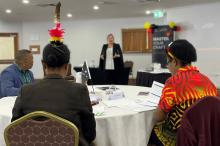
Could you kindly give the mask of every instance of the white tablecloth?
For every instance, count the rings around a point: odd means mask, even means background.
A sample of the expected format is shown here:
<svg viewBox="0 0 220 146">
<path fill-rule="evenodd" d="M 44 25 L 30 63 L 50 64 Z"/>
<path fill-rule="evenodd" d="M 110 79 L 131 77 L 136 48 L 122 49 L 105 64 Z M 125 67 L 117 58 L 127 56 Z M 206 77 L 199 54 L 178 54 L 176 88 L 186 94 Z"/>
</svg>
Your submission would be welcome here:
<svg viewBox="0 0 220 146">
<path fill-rule="evenodd" d="M 148 111 L 140 112 L 134 111 L 128 108 L 108 107 L 102 103 L 96 106 L 104 106 L 104 114 L 101 116 L 96 116 L 96 130 L 97 134 L 95 142 L 97 146 L 146 146 L 153 126 L 152 120 L 153 114 L 152 106 Z M 11 113 L 16 97 L 8 97 L 0 99 L 0 146 L 5 146 L 4 138 L 3 137 L 4 129 L 10 122 L 12 115 Z M 126 98 L 132 99 L 139 98 L 147 98 L 136 95 L 140 92 L 149 91 L 149 88 L 145 87 L 131 86 L 115 86 L 124 92 Z M 95 85 L 95 91 L 98 92 L 103 93 L 105 92 L 97 89 Z M 89 88 L 90 92 L 92 90 L 90 86 Z"/>
<path fill-rule="evenodd" d="M 171 72 L 167 69 L 160 68 L 160 69 L 149 70 L 147 69 L 139 69 L 138 72 L 144 72 L 153 73 L 151 74 L 155 73 L 157 74 L 158 73 L 169 73 Z"/>
<path fill-rule="evenodd" d="M 5 146 L 4 137 L 4 130 L 6 126 L 10 124 L 11 119 L 12 115 L 12 108 L 13 108 L 16 97 L 5 97 L 1 99 L 0 100 L 0 146 Z"/>
</svg>

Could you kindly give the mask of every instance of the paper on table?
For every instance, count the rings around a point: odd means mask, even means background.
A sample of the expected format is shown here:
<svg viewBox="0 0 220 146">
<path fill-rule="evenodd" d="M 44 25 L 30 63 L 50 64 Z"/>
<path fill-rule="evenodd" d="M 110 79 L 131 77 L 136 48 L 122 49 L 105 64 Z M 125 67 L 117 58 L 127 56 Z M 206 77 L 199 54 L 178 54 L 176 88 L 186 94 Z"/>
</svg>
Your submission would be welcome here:
<svg viewBox="0 0 220 146">
<path fill-rule="evenodd" d="M 93 108 L 93 112 L 95 115 L 96 116 L 100 116 L 104 115 L 105 111 L 104 106 L 96 105 L 91 107 Z"/>
<path fill-rule="evenodd" d="M 116 90 L 120 89 L 114 86 L 104 86 L 102 87 L 95 87 L 98 88 L 96 89 L 105 90 L 103 91 L 111 89 Z"/>
<path fill-rule="evenodd" d="M 130 104 L 122 106 L 120 107 L 123 108 L 124 108 L 128 110 L 132 110 L 136 112 L 140 112 L 152 110 L 156 108 L 156 106 L 150 106 L 142 105 L 138 103 L 134 100 L 132 100 L 131 99 Z"/>
<path fill-rule="evenodd" d="M 101 97 L 96 94 L 92 93 L 89 94 L 90 97 L 90 101 L 93 102 L 99 102 L 101 98 Z"/>
<path fill-rule="evenodd" d="M 145 96 L 149 95 L 149 92 L 147 91 L 142 91 L 138 93 L 138 96 Z"/>
<path fill-rule="evenodd" d="M 117 107 L 125 109 L 130 110 L 137 112 L 141 112 L 149 110 L 155 109 L 155 107 L 148 107 L 141 105 L 137 103 L 133 100 L 125 98 L 121 99 L 115 100 L 106 101 L 103 101 L 104 104 L 110 108 L 111 107 Z"/>
<path fill-rule="evenodd" d="M 139 112 L 147 111 L 156 109 L 156 107 L 148 106 L 141 106 L 143 107 L 138 107 L 134 108 L 134 111 Z"/>
<path fill-rule="evenodd" d="M 148 95 L 144 98 L 136 98 L 135 102 L 139 104 L 144 106 L 157 107 L 160 100 L 160 97 L 162 93 L 162 88 L 163 90 L 164 85 L 155 81 L 154 81 L 151 89 L 149 95 Z"/>
<path fill-rule="evenodd" d="M 164 86 L 165 85 L 158 82 L 154 81 L 151 88 L 149 96 L 146 100 L 153 103 L 158 104 L 159 103 L 162 92 Z"/>
<path fill-rule="evenodd" d="M 116 100 L 120 99 L 125 98 L 125 96 L 123 92 L 124 91 L 118 90 L 116 91 L 117 90 L 111 91 L 110 95 L 109 93 L 108 95 L 108 99 L 111 100 Z"/>
<path fill-rule="evenodd" d="M 149 97 L 145 97 L 147 98 L 140 99 L 136 99 L 135 102 L 140 105 L 152 107 L 157 107 L 157 103 L 155 103 L 149 100 L 153 100 L 148 98 L 151 98 Z"/>
<path fill-rule="evenodd" d="M 129 106 L 130 104 L 130 106 L 134 104 L 134 101 L 131 100 L 126 98 L 121 98 L 123 99 L 113 100 L 106 100 L 102 102 L 108 107 L 118 107 Z"/>
</svg>

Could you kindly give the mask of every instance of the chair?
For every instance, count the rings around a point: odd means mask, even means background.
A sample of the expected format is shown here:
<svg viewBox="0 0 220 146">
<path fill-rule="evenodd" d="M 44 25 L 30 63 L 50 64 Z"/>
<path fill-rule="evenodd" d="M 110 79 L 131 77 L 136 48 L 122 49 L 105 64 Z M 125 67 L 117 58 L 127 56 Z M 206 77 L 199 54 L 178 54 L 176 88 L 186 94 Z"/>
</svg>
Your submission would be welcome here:
<svg viewBox="0 0 220 146">
<path fill-rule="evenodd" d="M 76 81 L 75 77 L 72 75 L 71 70 L 72 66 L 71 68 L 71 64 L 68 64 L 68 66 L 67 75 L 63 78 L 66 80 L 74 82 Z M 44 77 L 46 75 L 45 71 L 43 68 Z"/>
<path fill-rule="evenodd" d="M 217 90 L 217 94 L 220 98 L 220 89 L 218 87 Z"/>
<path fill-rule="evenodd" d="M 14 121 L 8 126 L 6 128 L 4 132 L 4 136 L 5 140 L 7 146 L 29 146 L 29 145 L 33 146 L 37 145 L 38 146 L 60 146 L 58 145 L 67 146 L 78 146 L 79 140 L 79 133 L 77 127 L 72 123 L 64 119 L 50 113 L 42 111 L 37 111 L 28 114 Z"/>
<path fill-rule="evenodd" d="M 74 82 L 76 81 L 75 77 L 72 75 L 71 70 L 72 69 L 71 64 L 68 64 L 68 66 L 67 75 L 63 78 L 66 80 Z"/>
<path fill-rule="evenodd" d="M 130 68 L 129 75 L 131 75 L 133 79 L 133 63 L 134 65 L 133 61 L 125 61 L 124 64 L 124 68 Z"/>
<path fill-rule="evenodd" d="M 177 134 L 177 146 L 218 146 L 220 145 L 220 141 L 219 137 L 220 133 L 220 123 L 219 125 L 220 117 L 220 101 L 219 97 L 214 97 L 208 96 L 201 99 L 194 104 L 188 109 L 185 112 L 182 118 L 180 127 Z"/>
</svg>

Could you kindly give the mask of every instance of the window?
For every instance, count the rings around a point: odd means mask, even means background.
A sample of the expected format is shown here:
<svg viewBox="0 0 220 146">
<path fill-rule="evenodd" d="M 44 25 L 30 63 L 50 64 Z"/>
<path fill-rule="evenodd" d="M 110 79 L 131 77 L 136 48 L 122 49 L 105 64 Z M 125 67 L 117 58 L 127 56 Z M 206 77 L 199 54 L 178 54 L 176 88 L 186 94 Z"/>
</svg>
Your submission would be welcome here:
<svg viewBox="0 0 220 146">
<path fill-rule="evenodd" d="M 126 53 L 147 53 L 152 51 L 152 47 L 149 46 L 152 46 L 152 35 L 146 32 L 146 29 L 142 29 L 142 28 L 140 29 L 122 29 L 122 44 L 123 52 Z"/>
<path fill-rule="evenodd" d="M 13 63 L 15 55 L 15 53 L 18 49 L 18 34 L 16 33 L 0 33 L 0 52 L 1 50 L 0 57 L 0 64 L 8 64 Z"/>
</svg>

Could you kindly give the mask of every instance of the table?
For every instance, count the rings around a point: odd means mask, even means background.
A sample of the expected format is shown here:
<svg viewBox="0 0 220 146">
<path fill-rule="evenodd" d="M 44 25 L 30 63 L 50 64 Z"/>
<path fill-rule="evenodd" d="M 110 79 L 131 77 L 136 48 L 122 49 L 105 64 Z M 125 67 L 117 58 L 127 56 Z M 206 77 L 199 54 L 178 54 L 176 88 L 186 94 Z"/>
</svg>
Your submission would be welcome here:
<svg viewBox="0 0 220 146">
<path fill-rule="evenodd" d="M 123 85 L 127 85 L 128 83 L 130 68 L 125 68 L 121 70 L 102 70 L 98 68 L 94 67 L 89 67 L 90 72 L 92 80 L 89 80 L 88 83 L 89 85 L 93 84 L 94 85 L 113 84 Z M 83 67 L 74 67 L 74 70 L 77 72 L 81 72 L 82 68 Z"/>
<path fill-rule="evenodd" d="M 163 84 L 167 81 L 166 80 L 172 75 L 170 73 L 166 72 L 149 72 L 140 70 L 140 71 L 137 72 L 136 83 L 137 86 L 142 86 L 151 87 L 154 80 L 155 81 L 159 82 Z"/>
<path fill-rule="evenodd" d="M 95 142 L 96 146 L 146 146 L 152 130 L 154 124 L 152 120 L 153 114 L 155 107 L 150 107 L 149 110 L 142 112 L 133 111 L 125 108 L 122 109 L 117 107 L 108 107 L 101 103 L 95 106 L 104 106 L 105 110 L 104 115 L 95 117 L 96 121 L 96 128 L 97 134 Z M 0 100 L 0 146 L 5 146 L 3 137 L 3 133 L 4 129 L 10 122 L 12 116 L 11 111 L 15 101 L 16 97 L 8 97 Z M 141 98 L 146 98 L 146 96 L 137 96 L 138 92 L 149 91 L 150 88 L 145 87 L 116 85 L 120 90 L 124 92 L 126 98 L 131 99 L 135 99 L 136 97 Z M 106 91 L 103 91 L 96 88 L 100 86 L 94 86 L 97 93 L 101 94 Z M 87 86 L 90 91 L 92 90 L 91 86 Z"/>
<path fill-rule="evenodd" d="M 4 137 L 4 130 L 6 127 L 11 121 L 12 113 L 12 109 L 14 105 L 14 103 L 16 99 L 16 97 L 5 97 L 1 99 L 0 100 L 0 146 L 5 146 Z"/>
</svg>

